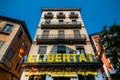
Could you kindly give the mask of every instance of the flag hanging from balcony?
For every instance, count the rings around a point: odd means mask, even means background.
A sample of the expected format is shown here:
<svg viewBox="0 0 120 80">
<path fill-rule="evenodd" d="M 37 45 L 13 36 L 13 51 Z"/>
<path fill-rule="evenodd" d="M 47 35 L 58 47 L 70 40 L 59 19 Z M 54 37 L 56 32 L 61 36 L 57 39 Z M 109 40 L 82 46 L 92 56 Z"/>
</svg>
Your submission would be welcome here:
<svg viewBox="0 0 120 80">
<path fill-rule="evenodd" d="M 19 56 L 21 59 L 24 55 L 24 46 L 23 44 L 19 51 Z"/>
</svg>

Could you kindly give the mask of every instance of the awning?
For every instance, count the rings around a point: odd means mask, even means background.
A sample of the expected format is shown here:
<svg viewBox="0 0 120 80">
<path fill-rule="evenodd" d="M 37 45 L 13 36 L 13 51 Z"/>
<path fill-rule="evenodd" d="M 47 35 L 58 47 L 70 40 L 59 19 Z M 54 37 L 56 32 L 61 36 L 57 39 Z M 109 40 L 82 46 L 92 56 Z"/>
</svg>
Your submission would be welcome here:
<svg viewBox="0 0 120 80">
<path fill-rule="evenodd" d="M 93 75 L 96 76 L 97 74 L 97 72 L 93 71 L 88 71 L 84 72 L 78 72 L 78 74 L 85 76 L 89 75 Z"/>
<path fill-rule="evenodd" d="M 56 77 L 77 77 L 77 73 L 75 72 L 51 72 L 51 75 L 49 76 Z"/>
<path fill-rule="evenodd" d="M 45 75 L 45 74 L 49 75 L 53 77 L 77 77 L 78 73 L 80 75 L 86 76 L 88 75 L 92 75 L 96 76 L 97 74 L 97 72 L 93 71 L 79 72 L 81 71 L 77 72 L 26 72 L 26 76 L 37 75 L 38 76 Z"/>
</svg>

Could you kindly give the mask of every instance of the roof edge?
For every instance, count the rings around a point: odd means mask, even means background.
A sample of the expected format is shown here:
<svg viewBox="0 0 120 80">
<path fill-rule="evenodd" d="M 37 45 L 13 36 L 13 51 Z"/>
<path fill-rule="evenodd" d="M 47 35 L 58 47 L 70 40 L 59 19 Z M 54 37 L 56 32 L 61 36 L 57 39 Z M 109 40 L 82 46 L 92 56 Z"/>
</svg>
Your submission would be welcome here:
<svg viewBox="0 0 120 80">
<path fill-rule="evenodd" d="M 79 8 L 42 8 L 42 11 L 81 11 L 81 9 Z"/>
</svg>

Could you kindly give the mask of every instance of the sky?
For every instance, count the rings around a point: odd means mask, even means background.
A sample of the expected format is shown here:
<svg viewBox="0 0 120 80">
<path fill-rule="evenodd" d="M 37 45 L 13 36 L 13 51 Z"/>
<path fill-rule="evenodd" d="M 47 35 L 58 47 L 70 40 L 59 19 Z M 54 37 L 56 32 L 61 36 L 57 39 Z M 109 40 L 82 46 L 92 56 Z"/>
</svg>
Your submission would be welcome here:
<svg viewBox="0 0 120 80">
<path fill-rule="evenodd" d="M 20 20 L 25 21 L 26 24 L 29 32 L 32 38 L 33 39 L 36 32 L 41 15 L 41 9 L 44 8 L 81 8 L 81 13 L 83 21 L 87 30 L 88 34 L 90 34 L 98 32 L 102 30 L 104 25 L 108 25 L 109 26 L 116 22 L 118 24 L 120 24 L 120 0 L 0 0 L 0 15 L 3 16 L 8 16 L 6 17 L 14 18 Z"/>
</svg>

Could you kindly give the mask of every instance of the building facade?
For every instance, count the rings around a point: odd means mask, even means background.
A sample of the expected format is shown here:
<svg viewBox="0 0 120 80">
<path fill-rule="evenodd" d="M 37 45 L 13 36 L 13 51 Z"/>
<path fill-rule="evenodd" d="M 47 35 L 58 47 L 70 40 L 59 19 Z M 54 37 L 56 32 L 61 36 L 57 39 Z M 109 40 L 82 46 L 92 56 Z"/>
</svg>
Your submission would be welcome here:
<svg viewBox="0 0 120 80">
<path fill-rule="evenodd" d="M 21 48 L 23 44 L 24 46 L 24 54 L 27 55 L 28 55 L 32 42 L 31 38 L 26 27 L 25 23 L 22 21 L 10 18 L 4 16 L 0 16 L 0 80 L 19 80 L 21 76 L 23 69 L 21 66 L 22 60 L 23 59 L 19 57 L 20 48 Z"/>
<path fill-rule="evenodd" d="M 80 13 L 80 9 L 78 8 L 43 8 L 42 10 L 42 14 L 40 20 L 32 46 L 28 57 L 24 64 L 23 63 L 24 71 L 22 75 L 21 80 L 104 80 L 100 71 L 100 66 L 101 68 L 102 64 L 100 60 L 96 58 L 92 49 L 92 47 L 84 24 Z"/>
<path fill-rule="evenodd" d="M 101 59 L 103 63 L 103 67 L 101 67 L 101 71 L 104 77 L 108 80 L 119 80 L 120 73 L 117 73 L 116 70 L 115 70 L 110 62 L 110 59 L 106 57 L 103 46 L 100 44 L 100 37 L 99 36 L 100 32 L 96 33 L 90 35 L 90 40 L 92 44 L 92 46 L 96 56 L 97 56 Z M 118 56 L 120 56 L 119 53 Z"/>
</svg>

